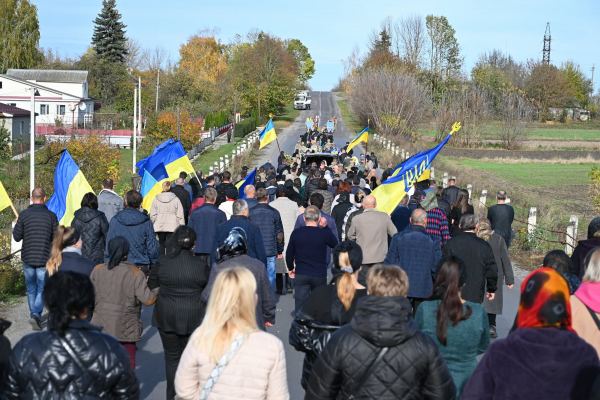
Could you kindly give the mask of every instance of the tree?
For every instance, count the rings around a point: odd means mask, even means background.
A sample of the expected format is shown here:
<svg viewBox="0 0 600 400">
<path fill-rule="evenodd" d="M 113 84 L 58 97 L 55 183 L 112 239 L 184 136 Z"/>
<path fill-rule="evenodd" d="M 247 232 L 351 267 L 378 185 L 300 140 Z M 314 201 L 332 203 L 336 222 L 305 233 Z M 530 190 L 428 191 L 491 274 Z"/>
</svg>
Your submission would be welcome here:
<svg viewBox="0 0 600 400">
<path fill-rule="evenodd" d="M 389 25 L 388 21 L 384 21 L 382 29 L 379 33 L 378 37 L 374 37 L 370 46 L 371 47 L 370 51 L 371 55 L 382 52 L 390 52 L 392 44 L 392 38 L 390 34 L 389 30 L 385 25 Z"/>
<path fill-rule="evenodd" d="M 398 23 L 394 24 L 395 35 L 398 44 L 397 47 L 397 55 L 403 58 L 407 62 L 418 68 L 421 64 L 423 60 L 423 55 L 426 42 L 426 30 L 421 16 L 410 16 L 401 18 Z"/>
<path fill-rule="evenodd" d="M 37 8 L 27 0 L 0 0 L 0 73 L 4 74 L 9 68 L 17 68 L 26 69 L 35 67 L 42 59 L 41 53 L 38 49 L 40 36 L 39 29 L 39 22 L 37 16 Z"/>
<path fill-rule="evenodd" d="M 146 131 L 146 137 L 147 137 L 154 141 L 159 142 L 166 140 L 170 138 L 177 139 L 177 114 L 165 112 L 160 114 L 155 124 L 148 124 Z M 182 145 L 186 150 L 199 143 L 199 133 L 201 130 L 201 125 L 190 120 L 188 110 L 180 110 L 180 137 Z"/>
<path fill-rule="evenodd" d="M 216 39 L 216 31 L 204 30 L 192 36 L 188 39 L 187 43 L 182 45 L 179 51 L 181 58 L 179 66 L 180 70 L 190 73 L 199 86 L 201 81 L 206 81 L 214 84 L 222 73 L 223 74 L 227 68 L 224 46 L 219 39 Z"/>
<path fill-rule="evenodd" d="M 103 0 L 103 7 L 99 15 L 94 21 L 94 33 L 92 39 L 92 45 L 96 53 L 99 58 L 114 63 L 114 62 L 125 63 L 127 53 L 128 55 L 126 31 L 123 29 L 127 27 L 120 21 L 121 15 L 116 8 L 116 0 Z"/>
<path fill-rule="evenodd" d="M 89 90 L 89 95 L 100 100 L 105 103 L 109 104 L 113 104 L 118 96 L 119 90 L 127 90 L 133 98 L 133 84 L 130 79 L 130 76 L 124 64 L 120 62 L 114 62 L 98 57 L 92 48 L 88 48 L 88 50 L 75 65 L 75 69 L 82 70 L 88 70 L 90 75 Z"/>
<path fill-rule="evenodd" d="M 297 62 L 299 67 L 298 78 L 301 83 L 306 84 L 312 77 L 315 73 L 315 63 L 310 54 L 307 47 L 302 44 L 300 40 L 296 39 L 291 39 L 287 44 L 287 50 L 295 61 Z"/>
<path fill-rule="evenodd" d="M 528 67 L 530 72 L 529 77 L 526 83 L 526 92 L 529 97 L 535 100 L 540 114 L 540 119 L 545 121 L 549 116 L 549 108 L 563 108 L 567 106 L 567 103 L 575 97 L 575 92 L 574 88 L 569 82 L 567 76 L 560 71 L 556 66 L 537 61 L 528 61 Z"/>
<path fill-rule="evenodd" d="M 531 131 L 531 124 L 534 114 L 534 103 L 528 99 L 525 92 L 521 90 L 513 88 L 509 89 L 503 91 L 500 106 L 501 130 L 500 137 L 506 150 L 515 150 Z"/>
<path fill-rule="evenodd" d="M 586 77 L 581 70 L 579 64 L 577 64 L 572 61 L 562 62 L 560 70 L 566 78 L 574 95 L 574 100 L 579 104 L 566 104 L 569 106 L 587 108 L 590 100 L 590 96 L 593 91 L 591 80 Z"/>
<path fill-rule="evenodd" d="M 136 39 L 127 38 L 126 43 L 126 47 L 127 53 L 125 57 L 125 65 L 129 68 L 136 70 L 140 69 L 144 63 L 144 52 L 142 51 L 141 44 Z"/>
<path fill-rule="evenodd" d="M 442 16 L 438 17 L 433 15 L 426 16 L 426 27 L 429 38 L 431 48 L 429 53 L 430 59 L 430 71 L 433 91 L 435 91 L 439 85 L 440 81 L 448 79 L 453 72 L 460 71 L 464 60 L 460 56 L 460 48 L 457 40 L 455 36 L 455 31 L 449 23 L 446 17 Z"/>
</svg>

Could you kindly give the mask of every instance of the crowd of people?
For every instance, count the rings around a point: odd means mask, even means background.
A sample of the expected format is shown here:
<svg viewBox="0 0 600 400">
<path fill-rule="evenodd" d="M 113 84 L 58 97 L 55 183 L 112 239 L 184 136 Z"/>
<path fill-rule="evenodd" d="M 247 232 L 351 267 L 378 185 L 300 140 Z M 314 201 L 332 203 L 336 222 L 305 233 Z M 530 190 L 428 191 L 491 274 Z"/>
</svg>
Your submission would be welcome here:
<svg viewBox="0 0 600 400">
<path fill-rule="evenodd" d="M 522 283 L 519 310 L 508 338 L 497 340 L 497 316 L 503 313 L 503 290 L 512 290 L 515 282 L 509 251 L 513 238 L 514 209 L 507 202 L 507 191 L 499 191 L 485 218 L 476 216 L 467 190 L 457 187 L 453 178 L 445 189 L 429 178 L 419 182 L 390 215 L 377 210 L 377 199 L 371 192 L 393 174 L 392 166 L 380 169 L 373 153 L 359 163 L 343 148 L 333 162 L 307 165 L 281 153 L 277 168 L 268 163 L 257 169 L 255 181 L 237 190 L 249 173 L 245 166 L 236 178 L 228 171 L 204 177 L 200 170 L 190 181 L 184 171 L 174 183 L 164 182 L 148 213 L 142 208 L 143 196 L 133 189 L 123 197 L 114 192 L 114 181 L 106 179 L 100 194 L 86 193 L 70 227 L 63 226 L 47 207 L 45 190 L 37 187 L 31 194 L 32 205 L 20 214 L 13 232 L 14 240 L 23 242 L 21 254 L 33 331 L 10 349 L 0 340 L 0 399 L 140 398 L 140 383 L 135 373 L 137 344 L 143 339 L 142 308 L 154 305 L 151 325 L 158 330 L 164 352 L 167 400 L 223 398 L 289 399 L 284 343 L 266 329 L 277 324 L 276 305 L 281 296 L 294 294 L 294 318 L 291 326 L 277 327 L 289 333 L 289 344 L 305 355 L 300 381 L 307 399 L 371 398 L 390 399 L 588 399 L 600 397 L 600 217 L 590 222 L 587 240 L 581 240 L 571 257 L 558 249 L 547 254 L 542 267 L 532 272 Z M 8 324 L 0 319 L 0 338 Z M 327 133 L 306 141 L 327 139 Z"/>
</svg>

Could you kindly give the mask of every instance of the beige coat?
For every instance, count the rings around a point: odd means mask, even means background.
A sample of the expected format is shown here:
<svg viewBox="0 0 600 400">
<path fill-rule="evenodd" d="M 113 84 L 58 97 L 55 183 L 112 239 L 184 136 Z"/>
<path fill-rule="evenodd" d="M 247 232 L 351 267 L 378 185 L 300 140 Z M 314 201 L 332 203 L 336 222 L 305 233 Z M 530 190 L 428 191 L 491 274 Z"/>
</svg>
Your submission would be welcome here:
<svg viewBox="0 0 600 400">
<path fill-rule="evenodd" d="M 302 213 L 296 202 L 292 201 L 286 197 L 280 197 L 268 204 L 279 212 L 281 217 L 284 233 L 284 249 L 283 254 L 286 254 L 288 244 L 298 216 Z M 276 260 L 276 273 L 286 273 L 288 272 L 286 264 L 285 257 Z"/>
<path fill-rule="evenodd" d="M 289 394 L 287 382 L 285 353 L 282 342 L 274 335 L 261 331 L 250 334 L 225 369 L 209 395 L 207 400 L 235 400 L 244 399 L 289 400 Z M 186 347 L 180 360 L 175 379 L 175 388 L 178 396 L 186 400 L 197 400 L 207 380 L 216 365 L 208 361 L 208 356 L 199 352 L 191 339 Z"/>
<path fill-rule="evenodd" d="M 177 196 L 171 192 L 164 192 L 157 195 L 152 204 L 150 212 L 150 216 L 155 232 L 173 232 L 181 225 L 185 224 L 183 207 Z"/>
<path fill-rule="evenodd" d="M 363 213 L 353 218 L 351 227 L 348 233 L 349 240 L 356 241 L 360 246 L 363 252 L 363 264 L 382 263 L 386 256 L 388 251 L 388 236 L 392 237 L 398 232 L 389 215 L 372 208 L 370 209 L 365 209 Z"/>
<path fill-rule="evenodd" d="M 155 303 L 158 295 L 159 287 L 151 291 L 147 286 L 145 274 L 136 266 L 127 262 L 122 262 L 109 271 L 108 264 L 99 264 L 92 272 L 90 277 L 95 289 L 95 307 L 91 323 L 102 327 L 104 332 L 115 337 L 121 342 L 136 342 L 141 341 L 143 326 L 140 316 L 142 304 L 149 306 Z"/>
<path fill-rule="evenodd" d="M 589 344 L 594 347 L 600 357 L 600 332 L 590 313 L 584 303 L 573 294 L 570 298 L 572 317 L 572 326 L 579 336 Z M 600 314 L 596 313 L 596 314 L 600 319 Z"/>
</svg>

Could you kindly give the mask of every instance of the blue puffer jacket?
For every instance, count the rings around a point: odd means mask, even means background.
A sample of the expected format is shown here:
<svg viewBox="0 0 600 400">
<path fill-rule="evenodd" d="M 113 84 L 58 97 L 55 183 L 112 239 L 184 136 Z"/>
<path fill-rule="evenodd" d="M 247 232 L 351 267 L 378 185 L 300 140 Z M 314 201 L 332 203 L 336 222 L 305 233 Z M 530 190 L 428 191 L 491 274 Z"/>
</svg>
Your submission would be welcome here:
<svg viewBox="0 0 600 400">
<path fill-rule="evenodd" d="M 267 256 L 265 252 L 265 247 L 263 243 L 262 234 L 259 228 L 255 225 L 246 217 L 242 215 L 233 215 L 230 219 L 218 226 L 214 238 L 211 254 L 211 268 L 216 262 L 216 250 L 225 240 L 228 236 L 231 230 L 236 227 L 243 229 L 246 234 L 247 240 L 247 255 L 260 261 L 267 266 Z"/>
<path fill-rule="evenodd" d="M 385 264 L 399 265 L 407 274 L 410 282 L 409 288 L 408 297 L 423 298 L 427 298 L 432 294 L 433 286 L 436 276 L 436 266 L 442 255 L 440 242 L 438 238 L 427 233 L 424 227 L 416 225 L 411 225 L 404 231 L 393 236 L 387 255 L 384 261 Z"/>
<path fill-rule="evenodd" d="M 106 240 L 105 262 L 109 260 L 108 249 L 108 243 L 115 237 L 120 236 L 124 237 L 129 241 L 130 247 L 130 252 L 127 261 L 134 264 L 151 266 L 158 260 L 159 254 L 159 248 L 152 222 L 149 217 L 138 210 L 129 207 L 115 214 L 109 225 L 109 228 Z"/>
<path fill-rule="evenodd" d="M 208 203 L 204 203 L 201 207 L 194 209 L 191 214 L 189 219 L 188 224 L 196 233 L 197 237 L 194 253 L 201 253 L 206 254 L 211 253 L 214 239 L 216 232 L 218 226 L 228 220 L 225 213 L 217 208 L 214 204 Z"/>
<path fill-rule="evenodd" d="M 265 203 L 259 203 L 249 211 L 249 220 L 259 228 L 261 232 L 267 257 L 271 257 L 283 253 L 284 247 L 284 238 L 282 221 L 279 211 Z"/>
</svg>

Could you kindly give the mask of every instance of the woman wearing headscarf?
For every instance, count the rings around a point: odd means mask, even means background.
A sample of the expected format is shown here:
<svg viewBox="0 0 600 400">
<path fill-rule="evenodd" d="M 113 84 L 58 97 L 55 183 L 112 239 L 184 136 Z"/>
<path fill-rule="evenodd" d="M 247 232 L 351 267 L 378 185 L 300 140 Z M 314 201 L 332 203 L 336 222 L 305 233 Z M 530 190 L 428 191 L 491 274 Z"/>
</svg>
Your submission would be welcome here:
<svg viewBox="0 0 600 400">
<path fill-rule="evenodd" d="M 187 226 L 179 226 L 167 242 L 167 254 L 160 257 L 158 261 L 153 267 L 148 282 L 149 289 L 161 288 L 153 312 L 152 325 L 158 329 L 163 346 L 165 358 L 167 385 L 167 399 L 172 400 L 175 396 L 174 380 L 179 361 L 191 335 L 202 322 L 204 314 L 204 307 L 201 301 L 202 294 L 208 282 L 210 271 L 208 263 L 201 257 L 195 257 L 191 250 L 196 242 L 196 235 L 195 230 Z"/>
<path fill-rule="evenodd" d="M 145 275 L 137 266 L 126 261 L 129 254 L 130 244 L 124 237 L 118 236 L 108 242 L 108 250 L 109 258 L 108 263 L 98 265 L 91 274 L 91 279 L 94 285 L 96 292 L 94 313 L 92 323 L 103 328 L 103 332 L 107 333 L 117 338 L 126 349 L 131 358 L 131 365 L 135 368 L 136 343 L 140 341 L 143 328 L 140 317 L 142 304 L 149 306 L 155 303 L 159 289 L 149 290 Z"/>
<path fill-rule="evenodd" d="M 332 270 L 333 277 L 330 285 L 320 286 L 313 291 L 296 315 L 291 328 L 289 336 L 290 343 L 296 350 L 306 353 L 304 361 L 301 383 L 302 387 L 306 389 L 311 373 L 312 367 L 330 338 L 331 334 L 344 325 L 349 324 L 355 312 L 357 303 L 360 298 L 367 295 L 367 289 L 358 282 L 358 275 L 361 268 L 363 256 L 361 247 L 354 241 L 345 241 L 340 243 L 334 248 L 333 255 L 334 268 Z"/>
<path fill-rule="evenodd" d="M 433 191 L 428 193 L 425 198 L 421 203 L 422 208 L 428 213 L 426 233 L 437 237 L 440 241 L 442 248 L 450 238 L 448 220 L 445 211 L 439 207 L 435 193 Z"/>
<path fill-rule="evenodd" d="M 579 337 L 572 327 L 572 321 L 569 289 L 566 281 L 558 272 L 550 268 L 541 268 L 532 272 L 523 282 L 521 288 L 521 298 L 517 320 L 517 329 L 505 339 L 495 341 L 490 346 L 467 383 L 462 394 L 461 400 L 482 399 L 543 399 L 548 400 L 579 399 L 588 399 L 595 379 L 600 373 L 600 361 L 594 348 Z"/>
<path fill-rule="evenodd" d="M 583 281 L 576 292 L 571 297 L 571 301 L 573 320 L 573 327 L 580 337 L 595 348 L 600 356 L 600 247 L 596 247 L 587 253 L 584 266 L 585 270 Z"/>
<path fill-rule="evenodd" d="M 496 326 L 496 315 L 501 315 L 503 310 L 503 283 L 507 286 L 509 290 L 512 290 L 514 283 L 514 277 L 513 270 L 505 240 L 491 229 L 491 222 L 486 218 L 479 219 L 479 227 L 477 232 L 477 236 L 485 240 L 491 245 L 498 272 L 498 284 L 494 299 L 490 301 L 486 296 L 482 304 L 488 313 L 490 336 L 494 338 L 498 337 Z"/>
</svg>

